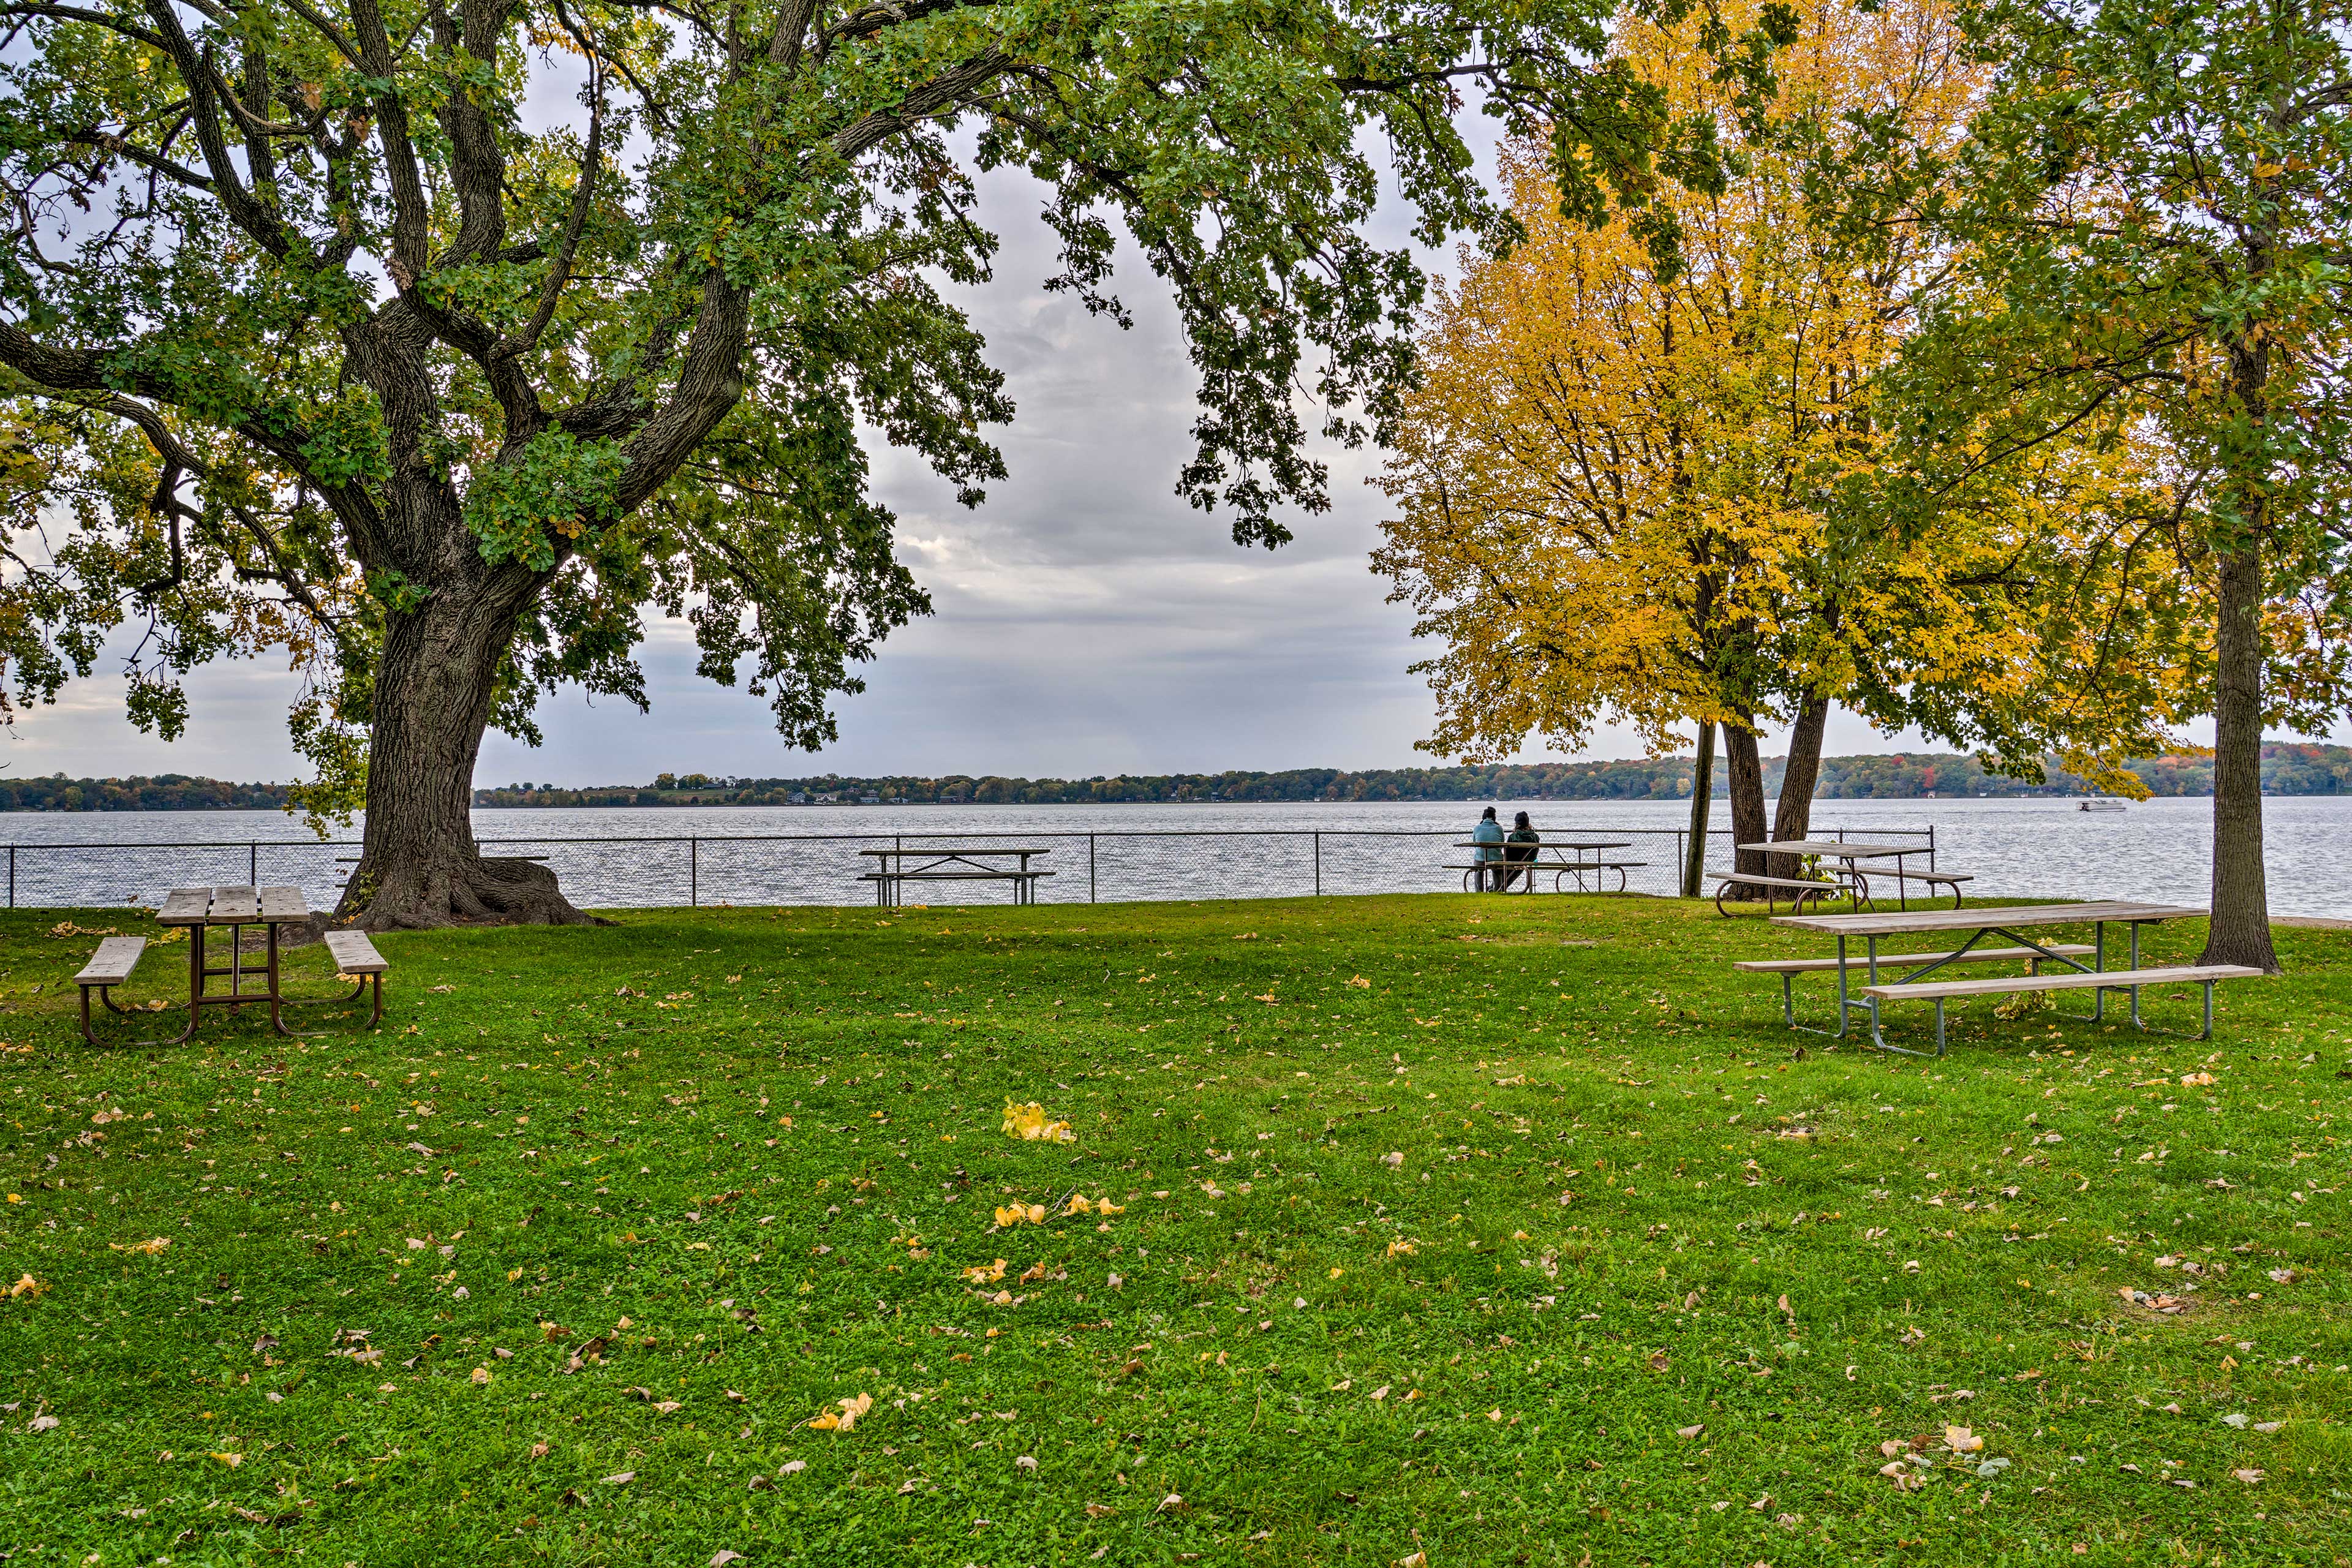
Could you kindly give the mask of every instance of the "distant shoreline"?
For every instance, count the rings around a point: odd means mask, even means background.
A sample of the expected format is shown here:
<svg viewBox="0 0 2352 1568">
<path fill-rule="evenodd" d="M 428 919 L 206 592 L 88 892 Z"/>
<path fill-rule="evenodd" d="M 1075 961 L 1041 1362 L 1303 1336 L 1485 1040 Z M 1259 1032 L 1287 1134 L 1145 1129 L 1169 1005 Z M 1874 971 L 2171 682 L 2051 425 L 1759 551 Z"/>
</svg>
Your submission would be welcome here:
<svg viewBox="0 0 2352 1568">
<path fill-rule="evenodd" d="M 1630 761 L 1518 763 L 1369 770 L 1310 769 L 1055 779 L 982 775 L 765 778 L 662 773 L 649 784 L 572 787 L 525 783 L 474 790 L 470 803 L 477 809 L 866 805 L 1183 805 L 1687 802 L 1693 781 L 1692 759 L 1674 756 Z M 1942 752 L 1824 757 L 1814 795 L 1815 800 L 2064 799 L 2094 793 L 2084 779 L 2048 764 L 2039 784 L 1987 773 L 1976 757 Z M 292 786 L 167 774 L 152 777 L 90 779 L 0 777 L 0 813 L 283 810 Z M 2263 748 L 2263 791 L 2271 796 L 2322 796 L 2352 794 L 2352 747 L 2273 742 Z M 2130 767 L 2152 797 L 2210 796 L 2210 759 L 2179 754 L 2135 762 Z M 1786 759 L 1763 758 L 1767 797 L 1777 796 Z M 1715 799 L 1726 799 L 1727 780 L 1719 767 L 1713 779 Z"/>
</svg>

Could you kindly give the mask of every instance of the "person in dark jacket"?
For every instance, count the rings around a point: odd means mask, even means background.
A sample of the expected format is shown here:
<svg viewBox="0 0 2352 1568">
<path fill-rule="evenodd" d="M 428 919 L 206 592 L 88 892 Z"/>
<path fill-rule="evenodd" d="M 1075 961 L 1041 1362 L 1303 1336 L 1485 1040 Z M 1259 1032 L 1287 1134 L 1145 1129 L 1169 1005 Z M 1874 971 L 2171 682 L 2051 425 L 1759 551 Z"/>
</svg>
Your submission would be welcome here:
<svg viewBox="0 0 2352 1568">
<path fill-rule="evenodd" d="M 1514 826 L 1507 837 L 1504 853 L 1505 866 L 1500 873 L 1502 889 L 1507 891 L 1515 879 L 1524 879 L 1528 889 L 1532 891 L 1533 864 L 1537 858 L 1540 837 L 1532 827 L 1528 814 L 1523 811 L 1516 815 Z"/>
</svg>

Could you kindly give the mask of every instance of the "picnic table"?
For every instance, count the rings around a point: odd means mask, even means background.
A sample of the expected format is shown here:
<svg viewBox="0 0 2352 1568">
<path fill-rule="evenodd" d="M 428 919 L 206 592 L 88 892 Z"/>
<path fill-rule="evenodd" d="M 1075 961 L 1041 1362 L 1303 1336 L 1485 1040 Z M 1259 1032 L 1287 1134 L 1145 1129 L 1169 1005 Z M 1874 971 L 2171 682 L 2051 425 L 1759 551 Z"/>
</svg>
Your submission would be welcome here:
<svg viewBox="0 0 2352 1568">
<path fill-rule="evenodd" d="M 382 976 L 389 966 L 362 932 L 331 931 L 324 938 L 341 974 L 355 979 L 358 987 L 346 998 L 296 999 L 285 997 L 281 988 L 281 928 L 309 924 L 313 915 L 300 889 L 291 887 L 230 886 L 171 889 L 155 916 L 157 925 L 187 931 L 189 957 L 188 1018 L 184 1030 L 171 1039 L 141 1044 L 182 1044 L 194 1036 L 205 1009 L 265 1005 L 276 1033 L 296 1036 L 282 1019 L 283 1007 L 355 1002 L 373 984 L 375 1003 L 368 1026 L 382 1019 Z M 109 937 L 76 979 L 81 989 L 81 1031 L 96 1046 L 89 1010 L 92 992 L 109 1011 L 127 1016 L 139 1010 L 116 1005 L 110 992 L 128 982 L 148 943 L 144 937 Z M 257 969 L 247 964 L 243 938 L 247 926 L 258 926 L 265 934 L 263 962 Z M 229 932 L 225 963 L 213 963 L 209 934 L 225 927 Z M 210 983 L 226 977 L 226 990 L 215 989 Z"/>
<path fill-rule="evenodd" d="M 2148 985 L 2195 984 L 2203 986 L 2203 1029 L 2195 1038 L 2210 1038 L 2212 1027 L 2212 986 L 2219 980 L 2261 976 L 2263 971 L 2238 965 L 2189 965 L 2142 969 L 2139 963 L 2140 930 L 2171 920 L 2204 917 L 2204 909 L 2115 900 L 2084 902 L 1962 910 L 1777 916 L 1772 924 L 1836 937 L 1836 958 L 1740 962 L 1737 970 L 1780 974 L 1783 982 L 1784 1022 L 1790 1027 L 1843 1039 L 1855 1012 L 1866 1012 L 1874 1045 L 1895 1054 L 1941 1057 L 1945 1050 L 1945 1001 L 1976 995 L 2088 988 L 2094 995 L 2086 1021 L 2101 1021 L 2108 991 L 2127 992 L 2133 1025 L 2152 1030 L 2141 1016 L 2140 990 Z M 1899 1000 L 1931 1000 L 1936 1007 L 1936 1049 L 1930 1053 L 1888 1044 L 1882 1031 L 1881 1004 Z M 1792 984 L 1798 973 L 1834 971 L 1838 979 L 1837 1027 L 1820 1029 L 1794 1023 Z M 2054 973 L 1929 981 L 1925 977 L 1953 964 L 2002 962 L 2061 965 Z M 1939 952 L 1881 952 L 1880 939 L 1898 935 L 1955 936 L 1966 932 L 1957 946 Z M 2024 933 L 2053 927 L 2091 925 L 2093 944 L 2048 943 Z M 2106 969 L 2107 926 L 2123 925 L 2129 934 L 2127 963 L 2123 970 Z M 1857 963 L 1848 944 L 1858 938 L 1866 951 Z M 2014 944 L 2006 948 L 1979 945 L 1995 937 Z M 1882 981 L 1882 966 L 1894 975 Z"/>
<path fill-rule="evenodd" d="M 1925 871 L 1908 869 L 1906 857 L 1934 854 L 1929 846 L 1879 844 L 1823 839 L 1801 839 L 1736 845 L 1738 850 L 1839 861 L 1837 871 L 1857 909 L 1874 902 L 1869 885 L 1871 873 L 1862 862 L 1893 859 L 1893 871 L 1879 870 L 1875 874 L 1896 880 L 1899 906 L 1907 910 L 1907 883 L 1912 880 L 1949 887 L 1956 910 L 1961 902 L 1961 884 L 1974 879 L 1971 874 L 1937 872 L 1932 866 Z M 1726 881 L 1742 880 L 1736 873 L 1726 873 Z"/>
<path fill-rule="evenodd" d="M 895 907 L 900 902 L 903 885 L 908 882 L 969 880 L 1011 882 L 1016 904 L 1034 903 L 1037 881 L 1055 873 L 1030 868 L 1030 858 L 1052 853 L 1049 847 L 1017 846 L 898 847 L 862 849 L 857 854 L 876 858 L 877 868 L 859 877 L 875 884 L 877 907 Z"/>
<path fill-rule="evenodd" d="M 1521 881 L 1523 891 L 1532 893 L 1536 870 L 1552 872 L 1556 892 L 1560 890 L 1565 879 L 1574 876 L 1580 890 L 1602 891 L 1602 873 L 1615 870 L 1622 892 L 1627 886 L 1625 872 L 1647 863 L 1601 859 L 1604 852 L 1631 847 L 1631 841 L 1570 840 L 1491 844 L 1469 840 L 1456 842 L 1453 847 L 1477 850 L 1492 848 L 1502 852 L 1499 858 L 1445 868 L 1463 870 L 1465 891 L 1476 890 L 1474 879 L 1491 870 L 1501 869 L 1507 878 L 1504 890 L 1508 890 L 1511 879 Z M 1523 852 L 1525 858 L 1510 859 L 1511 851 Z M 1589 873 L 1594 880 L 1588 890 L 1584 879 Z M 1570 858 L 1561 858 L 1558 851 L 1570 851 Z M 1555 851 L 1551 858 L 1544 858 L 1544 851 Z"/>
</svg>

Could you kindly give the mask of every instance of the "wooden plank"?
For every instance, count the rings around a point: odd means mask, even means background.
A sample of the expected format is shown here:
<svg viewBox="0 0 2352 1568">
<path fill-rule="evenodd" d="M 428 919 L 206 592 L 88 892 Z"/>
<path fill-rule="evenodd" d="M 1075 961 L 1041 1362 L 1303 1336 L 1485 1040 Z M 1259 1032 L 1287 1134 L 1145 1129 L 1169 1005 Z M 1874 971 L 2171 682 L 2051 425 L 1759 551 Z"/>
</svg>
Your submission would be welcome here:
<svg viewBox="0 0 2352 1568">
<path fill-rule="evenodd" d="M 75 977 L 76 983 L 85 985 L 117 985 L 127 982 L 147 945 L 146 938 L 116 936 L 104 939 L 88 963 Z"/>
<path fill-rule="evenodd" d="M 1877 962 L 1881 969 L 1936 963 L 2023 962 L 2043 956 L 2045 952 L 2073 957 L 2094 954 L 2095 945 L 2051 943 L 2042 951 L 2024 947 L 1976 949 L 1956 957 L 1953 952 L 1880 952 Z M 1835 972 L 1840 966 L 1836 957 L 1805 959 L 1735 962 L 1732 966 L 1738 971 L 1766 973 L 1793 973 Z M 1853 955 L 1849 959 L 1847 967 L 1867 973 L 1867 961 L 1863 955 Z"/>
<path fill-rule="evenodd" d="M 2147 921 L 2206 917 L 2206 909 L 2113 900 L 1980 909 L 1771 917 L 1775 924 L 1828 934 L 1855 936 L 1907 934 L 2080 923 Z"/>
<path fill-rule="evenodd" d="M 1711 870 L 1706 873 L 1708 879 L 1722 882 L 1747 885 L 1801 889 L 1837 892 L 1844 891 L 1842 884 L 1824 881 L 1771 877 L 1757 874 Z"/>
<path fill-rule="evenodd" d="M 390 966 L 374 947 L 366 933 L 354 931 L 330 931 L 324 934 L 323 940 L 341 973 L 353 975 L 387 973 Z"/>
<path fill-rule="evenodd" d="M 206 918 L 210 903 L 211 889 L 172 889 L 156 916 L 157 923 L 168 926 L 202 924 Z"/>
<path fill-rule="evenodd" d="M 209 923 L 219 924 L 239 921 L 257 921 L 260 916 L 259 890 L 252 886 L 216 887 L 213 890 Z"/>
<path fill-rule="evenodd" d="M 887 858 L 918 858 L 932 855 L 945 856 L 957 855 L 1002 856 L 1041 855 L 1052 852 L 1050 848 L 1039 847 L 970 847 L 935 844 L 919 847 L 860 849 L 855 852 L 862 856 Z"/>
<path fill-rule="evenodd" d="M 310 915 L 306 898 L 300 889 L 293 887 L 266 887 L 258 889 L 261 919 L 269 922 L 299 922 L 307 921 Z"/>
<path fill-rule="evenodd" d="M 2070 989 L 2143 987 L 2240 978 L 2263 977 L 2266 972 L 2248 965 L 2209 965 L 1977 979 L 1869 985 L 1859 988 L 1860 994 L 1880 1000 L 1924 1000 Z"/>
<path fill-rule="evenodd" d="M 1736 845 L 1737 849 L 1783 855 L 1808 855 L 1844 858 L 1861 858 L 1929 853 L 1927 845 L 1901 846 L 1804 839 Z"/>
</svg>

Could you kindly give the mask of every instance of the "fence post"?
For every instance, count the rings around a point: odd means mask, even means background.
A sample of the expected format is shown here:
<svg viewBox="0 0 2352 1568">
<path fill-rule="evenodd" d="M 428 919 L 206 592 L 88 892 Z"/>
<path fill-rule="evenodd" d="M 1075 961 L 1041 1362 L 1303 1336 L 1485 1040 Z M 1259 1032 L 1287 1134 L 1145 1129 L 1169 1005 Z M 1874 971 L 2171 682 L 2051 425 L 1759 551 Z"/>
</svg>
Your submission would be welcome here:
<svg viewBox="0 0 2352 1568">
<path fill-rule="evenodd" d="M 16 906 L 16 847 L 11 844 L 8 852 L 8 907 L 13 910 Z"/>
<path fill-rule="evenodd" d="M 1696 869 L 1688 854 L 1688 829 L 1675 829 L 1675 834 L 1676 840 L 1675 865 L 1677 868 L 1677 884 L 1683 897 L 1693 898 L 1697 897 Z"/>
<path fill-rule="evenodd" d="M 1322 894 L 1320 869 L 1320 831 L 1316 831 L 1313 836 L 1314 863 L 1314 894 L 1318 897 Z"/>
<path fill-rule="evenodd" d="M 1932 873 L 1936 868 L 1936 825 L 1931 822 L 1927 831 L 1928 841 L 1929 868 Z"/>
<path fill-rule="evenodd" d="M 1089 904 L 1097 902 L 1097 835 L 1091 832 L 1087 835 L 1089 856 Z"/>
<path fill-rule="evenodd" d="M 258 886 L 257 870 L 257 841 L 249 841 L 249 864 L 248 879 L 250 885 Z"/>
<path fill-rule="evenodd" d="M 698 837 L 689 837 L 689 868 L 690 907 L 698 907 Z"/>
</svg>

